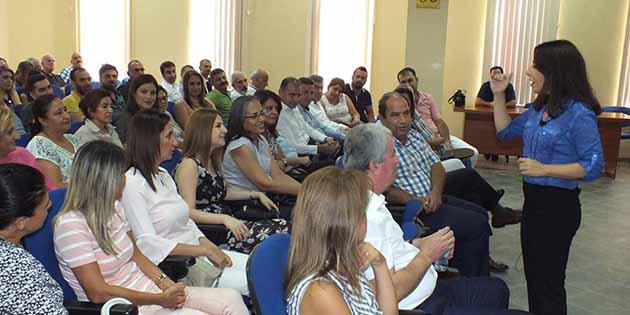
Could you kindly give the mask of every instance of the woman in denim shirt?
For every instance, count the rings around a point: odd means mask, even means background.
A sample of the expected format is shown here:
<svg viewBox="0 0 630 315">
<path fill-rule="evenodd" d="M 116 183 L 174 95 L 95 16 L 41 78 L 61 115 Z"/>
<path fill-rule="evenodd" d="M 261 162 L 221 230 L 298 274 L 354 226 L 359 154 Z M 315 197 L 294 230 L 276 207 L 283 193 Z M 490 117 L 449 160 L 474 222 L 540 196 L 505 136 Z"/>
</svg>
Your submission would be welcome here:
<svg viewBox="0 0 630 315">
<path fill-rule="evenodd" d="M 604 166 L 602 148 L 596 117 L 602 110 L 587 79 L 585 62 L 579 50 L 570 42 L 563 39 L 539 44 L 534 50 L 533 62 L 526 72 L 533 90 L 537 95 L 530 109 L 512 121 L 505 109 L 505 90 L 510 78 L 502 75 L 493 76 L 491 86 L 495 98 L 494 117 L 497 135 L 501 139 L 522 138 L 524 143 L 523 158 L 519 159 L 519 170 L 523 177 L 524 204 L 521 228 L 521 241 L 525 273 L 528 291 L 529 311 L 538 315 L 552 314 L 559 315 L 567 313 L 566 296 L 564 281 L 571 242 L 580 224 L 581 214 L 578 180 L 591 181 L 602 175 Z"/>
</svg>

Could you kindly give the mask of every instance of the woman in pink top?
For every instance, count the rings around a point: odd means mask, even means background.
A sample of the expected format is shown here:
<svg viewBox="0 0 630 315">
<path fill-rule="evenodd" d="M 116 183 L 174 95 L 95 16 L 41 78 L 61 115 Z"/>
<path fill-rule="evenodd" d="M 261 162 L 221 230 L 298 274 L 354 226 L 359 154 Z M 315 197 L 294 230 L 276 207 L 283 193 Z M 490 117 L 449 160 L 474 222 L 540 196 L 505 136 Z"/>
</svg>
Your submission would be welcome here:
<svg viewBox="0 0 630 315">
<path fill-rule="evenodd" d="M 54 236 L 55 252 L 63 275 L 76 294 L 79 300 L 103 303 L 114 297 L 123 297 L 138 305 L 140 314 L 249 314 L 237 290 L 229 289 L 186 287 L 180 283 L 175 283 L 170 279 L 138 249 L 133 238 L 123 210 L 117 201 L 121 198 L 125 183 L 125 157 L 121 148 L 109 142 L 98 140 L 85 144 L 77 153 L 71 170 L 72 174 L 63 208 L 54 220 Z"/>
<path fill-rule="evenodd" d="M 39 170 L 39 167 L 34 156 L 27 150 L 21 147 L 16 147 L 16 142 L 19 138 L 15 130 L 12 120 L 12 115 L 9 109 L 5 108 L 0 108 L 0 164 L 11 163 L 16 163 L 30 166 Z M 45 177 L 46 185 L 49 191 L 56 188 L 53 182 L 47 177 Z"/>
</svg>

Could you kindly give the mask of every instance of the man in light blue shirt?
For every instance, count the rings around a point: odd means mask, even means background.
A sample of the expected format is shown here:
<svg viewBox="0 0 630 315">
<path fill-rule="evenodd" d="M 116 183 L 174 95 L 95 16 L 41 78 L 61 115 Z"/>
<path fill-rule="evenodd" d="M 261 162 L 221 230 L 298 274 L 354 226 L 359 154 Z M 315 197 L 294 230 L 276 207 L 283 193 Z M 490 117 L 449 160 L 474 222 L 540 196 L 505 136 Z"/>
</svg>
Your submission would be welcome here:
<svg viewBox="0 0 630 315">
<path fill-rule="evenodd" d="M 319 120 L 319 118 L 310 112 L 310 106 L 312 103 L 312 97 L 314 85 L 312 79 L 305 77 L 299 79 L 300 98 L 298 99 L 299 104 L 298 109 L 304 118 L 305 121 L 313 128 L 320 131 L 329 137 L 331 137 L 338 141 L 342 141 L 346 138 L 345 134 L 338 129 L 330 127 L 323 122 Z"/>
</svg>

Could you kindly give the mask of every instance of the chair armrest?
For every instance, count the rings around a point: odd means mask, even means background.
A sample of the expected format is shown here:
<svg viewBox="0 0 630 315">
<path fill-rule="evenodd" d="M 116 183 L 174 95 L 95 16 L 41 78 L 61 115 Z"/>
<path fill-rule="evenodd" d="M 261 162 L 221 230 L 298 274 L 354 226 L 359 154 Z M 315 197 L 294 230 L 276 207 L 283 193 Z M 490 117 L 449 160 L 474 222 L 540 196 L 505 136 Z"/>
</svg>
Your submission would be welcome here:
<svg viewBox="0 0 630 315">
<path fill-rule="evenodd" d="M 399 315 L 431 315 L 421 310 L 417 310 L 418 309 L 414 310 L 399 310 Z"/>
<path fill-rule="evenodd" d="M 157 266 L 167 275 L 174 281 L 177 281 L 187 276 L 189 267 L 195 264 L 196 260 L 195 257 L 189 256 L 185 256 L 173 255 L 168 257 Z"/>
<path fill-rule="evenodd" d="M 227 243 L 227 239 L 228 229 L 224 225 L 218 224 L 201 224 L 197 223 L 197 226 L 202 233 L 212 242 L 216 245 L 221 245 Z"/>
<path fill-rule="evenodd" d="M 85 302 L 73 301 L 72 302 L 64 301 L 64 306 L 68 311 L 70 315 L 100 315 L 103 304 L 97 304 L 89 302 Z M 110 309 L 110 315 L 138 315 L 138 308 L 136 305 L 122 304 L 117 304 Z"/>
</svg>

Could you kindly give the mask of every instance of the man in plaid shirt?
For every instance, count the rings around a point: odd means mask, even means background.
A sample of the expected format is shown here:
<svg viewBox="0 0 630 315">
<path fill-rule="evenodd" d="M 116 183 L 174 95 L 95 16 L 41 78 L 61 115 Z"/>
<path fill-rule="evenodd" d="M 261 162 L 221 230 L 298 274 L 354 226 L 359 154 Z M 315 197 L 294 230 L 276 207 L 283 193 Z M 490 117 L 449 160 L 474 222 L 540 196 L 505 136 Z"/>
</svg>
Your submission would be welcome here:
<svg viewBox="0 0 630 315">
<path fill-rule="evenodd" d="M 381 123 L 390 130 L 394 137 L 394 147 L 400 162 L 397 169 L 397 177 L 392 188 L 388 192 L 388 199 L 395 203 L 405 203 L 411 199 L 420 199 L 424 204 L 424 210 L 421 214 L 421 220 L 436 229 L 445 226 L 449 226 L 456 232 L 456 239 L 462 239 L 463 235 L 474 235 L 480 233 L 491 233 L 489 228 L 487 210 L 492 213 L 492 227 L 499 227 L 520 222 L 520 212 L 507 208 L 502 207 L 498 202 L 501 196 L 473 169 L 464 168 L 446 173 L 437 155 L 430 147 L 419 133 L 411 128 L 411 118 L 410 107 L 402 96 L 396 93 L 386 93 L 379 103 L 379 114 Z M 479 270 L 485 272 L 488 261 Z"/>
</svg>

